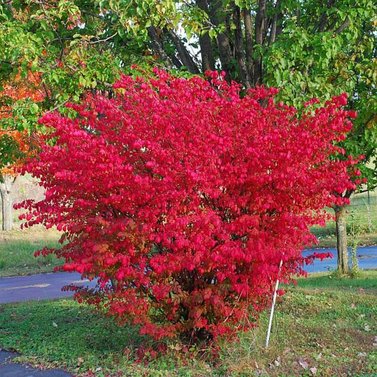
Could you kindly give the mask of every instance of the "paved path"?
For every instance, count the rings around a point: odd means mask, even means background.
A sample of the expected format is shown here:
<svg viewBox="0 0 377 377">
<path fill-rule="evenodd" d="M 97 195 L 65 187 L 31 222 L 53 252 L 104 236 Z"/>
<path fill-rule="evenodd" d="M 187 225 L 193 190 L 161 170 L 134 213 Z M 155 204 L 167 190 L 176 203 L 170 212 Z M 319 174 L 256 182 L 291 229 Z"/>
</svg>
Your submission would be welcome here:
<svg viewBox="0 0 377 377">
<path fill-rule="evenodd" d="M 313 264 L 305 267 L 305 270 L 310 273 L 315 272 L 323 272 L 331 270 L 335 270 L 337 267 L 337 252 L 335 248 L 328 248 L 324 249 L 315 249 L 305 250 L 303 253 L 304 256 L 310 255 L 314 252 L 329 252 L 333 254 L 333 258 L 321 261 L 316 259 Z M 377 246 L 368 246 L 364 247 L 360 247 L 357 249 L 357 253 L 359 268 L 364 269 L 377 269 Z M 351 260 L 351 255 L 349 255 L 349 260 Z"/>
<path fill-rule="evenodd" d="M 6 351 L 0 350 L 0 376 L 3 377 L 72 377 L 72 375 L 62 370 L 57 369 L 43 370 L 36 369 L 29 366 L 28 365 L 13 363 L 12 360 L 14 357 L 19 356 L 15 353 L 8 352 Z"/>
<path fill-rule="evenodd" d="M 82 280 L 78 273 L 61 272 L 59 273 L 50 273 L 25 276 L 8 277 L 0 278 L 0 304 L 32 300 L 42 300 L 68 297 L 72 296 L 72 292 L 68 291 L 61 291 L 61 288 L 66 285 L 73 284 L 80 286 L 89 284 L 89 280 Z"/>
</svg>

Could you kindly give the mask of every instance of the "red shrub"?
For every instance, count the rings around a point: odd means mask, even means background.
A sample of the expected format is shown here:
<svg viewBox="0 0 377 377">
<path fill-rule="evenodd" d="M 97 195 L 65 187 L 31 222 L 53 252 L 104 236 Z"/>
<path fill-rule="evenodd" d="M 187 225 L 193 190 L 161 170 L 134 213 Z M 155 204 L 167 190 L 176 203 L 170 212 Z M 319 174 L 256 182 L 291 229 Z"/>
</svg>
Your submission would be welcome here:
<svg viewBox="0 0 377 377">
<path fill-rule="evenodd" d="M 28 163 L 25 169 L 39 179 L 46 190 L 46 198 L 40 202 L 26 202 L 21 205 L 28 209 L 26 226 L 38 223 L 64 231 L 67 242 L 63 248 L 54 252 L 66 260 L 64 271 L 77 271 L 85 277 L 99 277 L 97 289 L 77 294 L 78 298 L 105 308 L 120 319 L 141 325 L 141 332 L 157 338 L 180 335 L 195 339 L 234 333 L 237 328 L 248 328 L 261 310 L 269 303 L 280 260 L 284 262 L 280 277 L 286 282 L 294 273 L 300 273 L 302 264 L 301 249 L 314 240 L 307 227 L 324 221 L 325 215 L 322 209 L 338 201 L 337 194 L 352 186 L 346 171 L 352 160 L 330 157 L 343 152 L 334 144 L 344 139 L 351 127 L 347 112 L 340 108 L 346 102 L 345 95 L 335 98 L 322 108 L 308 110 L 299 118 L 294 108 L 274 103 L 273 95 L 277 90 L 261 88 L 249 91 L 246 96 L 240 96 L 240 88 L 236 83 L 229 86 L 214 74 L 210 83 L 199 77 L 189 79 L 175 78 L 157 70 L 153 80 L 134 79 L 125 76 L 116 85 L 118 95 L 111 99 L 98 96 L 88 97 L 81 106 L 70 106 L 78 113 L 74 120 L 56 113 L 45 115 L 40 122 L 51 128 L 38 159 Z"/>
</svg>

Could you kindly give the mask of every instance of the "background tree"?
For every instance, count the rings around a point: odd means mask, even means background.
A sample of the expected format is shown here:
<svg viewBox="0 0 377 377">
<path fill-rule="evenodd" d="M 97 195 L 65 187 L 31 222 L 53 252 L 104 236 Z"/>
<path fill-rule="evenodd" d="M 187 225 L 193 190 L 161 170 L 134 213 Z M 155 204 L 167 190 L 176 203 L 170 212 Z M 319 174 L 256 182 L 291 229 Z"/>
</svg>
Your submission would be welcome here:
<svg viewBox="0 0 377 377">
<path fill-rule="evenodd" d="M 376 154 L 376 117 L 377 103 L 376 86 L 377 82 L 375 1 L 371 0 L 350 1 L 316 0 L 260 0 L 256 1 L 244 0 L 231 1 L 211 0 L 173 1 L 129 1 L 125 8 L 118 0 L 109 2 L 105 1 L 100 2 L 102 8 L 115 15 L 115 20 L 127 30 L 144 37 L 158 58 L 167 66 L 186 70 L 194 74 L 210 69 L 220 69 L 226 72 L 226 79 L 241 82 L 246 89 L 262 83 L 282 88 L 278 97 L 298 106 L 303 100 L 316 97 L 324 101 L 345 91 L 350 96 L 349 107 L 359 112 L 352 133 L 344 145 L 349 154 L 366 156 L 360 163 L 363 178 L 368 178 L 368 190 L 376 186 L 376 172 L 374 165 Z M 338 265 L 340 272 L 348 272 L 346 229 L 346 206 L 334 207 L 336 216 L 339 260 Z M 354 190 L 343 193 L 344 197 L 350 197 Z M 360 184 L 363 179 L 355 179 Z"/>
<path fill-rule="evenodd" d="M 325 101 L 333 95 L 344 92 L 349 94 L 349 108 L 357 110 L 358 116 L 353 123 L 353 130 L 342 145 L 349 155 L 364 156 L 359 165 L 362 175 L 353 177 L 359 188 L 344 191 L 341 196 L 348 198 L 356 191 L 370 190 L 376 188 L 377 126 L 377 43 L 375 5 L 373 1 L 361 1 L 356 4 L 348 1 L 328 1 L 323 8 L 317 7 L 315 2 L 308 2 L 306 7 L 296 14 L 294 22 L 287 25 L 277 42 L 267 52 L 265 61 L 266 71 L 266 83 L 282 88 L 280 97 L 294 104 L 303 99 L 307 100 L 315 96 Z M 349 272 L 346 217 L 348 204 L 334 207 L 335 213 L 339 272 L 344 273 Z M 367 178 L 367 186 L 361 185 Z M 295 11 L 291 7 L 291 14 Z"/>
<path fill-rule="evenodd" d="M 36 132 L 44 130 L 38 124 L 37 120 L 43 112 L 59 109 L 64 110 L 64 104 L 68 101 L 79 101 L 85 91 L 108 91 L 124 66 L 129 66 L 131 61 L 140 63 L 148 58 L 143 55 L 144 49 L 140 49 L 141 41 L 137 37 L 128 38 L 122 30 L 114 29 L 111 18 L 104 13 L 94 3 L 83 1 L 79 2 L 65 1 L 60 2 L 27 0 L 8 2 L 0 4 L 0 131 L 2 136 L 0 142 L 1 154 L 1 165 L 4 169 L 1 178 L 1 188 L 3 211 L 3 229 L 9 229 L 12 225 L 12 206 L 11 193 L 14 180 L 14 168 L 11 175 L 9 168 L 20 163 L 21 151 L 19 147 L 20 135 L 30 137 Z"/>
<path fill-rule="evenodd" d="M 23 128 L 19 126 L 22 122 L 25 116 L 28 122 L 37 122 L 38 117 L 37 104 L 44 100 L 44 92 L 41 90 L 39 74 L 28 71 L 26 77 L 22 78 L 18 73 L 12 80 L 8 79 L 8 82 L 0 93 L 0 186 L 2 217 L 2 230 L 11 230 L 13 225 L 13 207 L 12 192 L 13 184 L 17 176 L 17 168 L 21 165 L 23 160 L 29 155 L 32 149 L 30 134 Z M 22 117 L 17 117 L 19 113 Z"/>
</svg>

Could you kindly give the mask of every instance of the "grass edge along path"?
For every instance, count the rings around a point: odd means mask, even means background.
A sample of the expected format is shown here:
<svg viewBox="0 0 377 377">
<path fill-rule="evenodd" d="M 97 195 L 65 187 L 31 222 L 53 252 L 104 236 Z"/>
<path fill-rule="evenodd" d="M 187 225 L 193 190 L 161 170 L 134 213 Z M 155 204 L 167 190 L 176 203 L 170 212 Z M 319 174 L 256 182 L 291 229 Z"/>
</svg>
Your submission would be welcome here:
<svg viewBox="0 0 377 377">
<path fill-rule="evenodd" d="M 209 350 L 188 347 L 177 341 L 157 346 L 147 338 L 139 336 L 135 328 L 127 326 L 119 327 L 110 319 L 70 300 L 34 302 L 13 305 L 9 304 L 0 306 L 0 348 L 19 351 L 22 355 L 16 360 L 47 368 L 58 367 L 63 368 L 78 376 L 113 377 L 127 376 L 132 377 L 158 376 L 175 377 L 228 377 L 269 376 L 273 377 L 304 376 L 332 376 L 377 377 L 377 271 L 362 272 L 357 279 L 339 279 L 332 275 L 316 274 L 305 280 L 300 279 L 296 287 L 288 287 L 286 295 L 279 300 L 274 320 L 271 344 L 268 350 L 263 349 L 267 324 L 267 313 L 261 317 L 259 327 L 241 335 L 238 342 L 221 343 L 218 358 L 212 358 Z M 166 347 L 168 351 L 162 356 L 153 357 L 153 348 Z M 139 357 L 146 352 L 150 357 L 149 363 L 140 362 Z"/>
<path fill-rule="evenodd" d="M 15 276 L 20 276 L 48 272 L 52 272 L 56 266 L 62 265 L 63 261 L 58 259 L 53 255 L 35 257 L 33 253 L 46 247 L 60 247 L 58 241 L 61 234 L 55 230 L 46 230 L 41 227 L 35 227 L 35 229 L 6 231 L 0 232 L 0 277 Z"/>
</svg>

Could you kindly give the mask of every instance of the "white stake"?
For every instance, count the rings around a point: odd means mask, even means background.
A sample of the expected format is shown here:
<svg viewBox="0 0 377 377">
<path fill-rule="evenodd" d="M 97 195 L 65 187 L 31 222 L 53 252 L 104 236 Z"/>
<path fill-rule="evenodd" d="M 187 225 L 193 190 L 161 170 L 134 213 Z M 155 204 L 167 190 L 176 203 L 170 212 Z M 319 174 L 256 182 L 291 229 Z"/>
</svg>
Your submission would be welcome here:
<svg viewBox="0 0 377 377">
<path fill-rule="evenodd" d="M 276 300 L 278 287 L 279 285 L 279 277 L 282 266 L 283 261 L 281 260 L 279 265 L 278 278 L 277 278 L 274 292 L 273 297 L 270 315 L 269 320 L 268 329 L 267 334 L 265 347 L 268 348 L 269 345 L 269 341 L 271 333 L 272 322 L 274 311 Z"/>
</svg>

